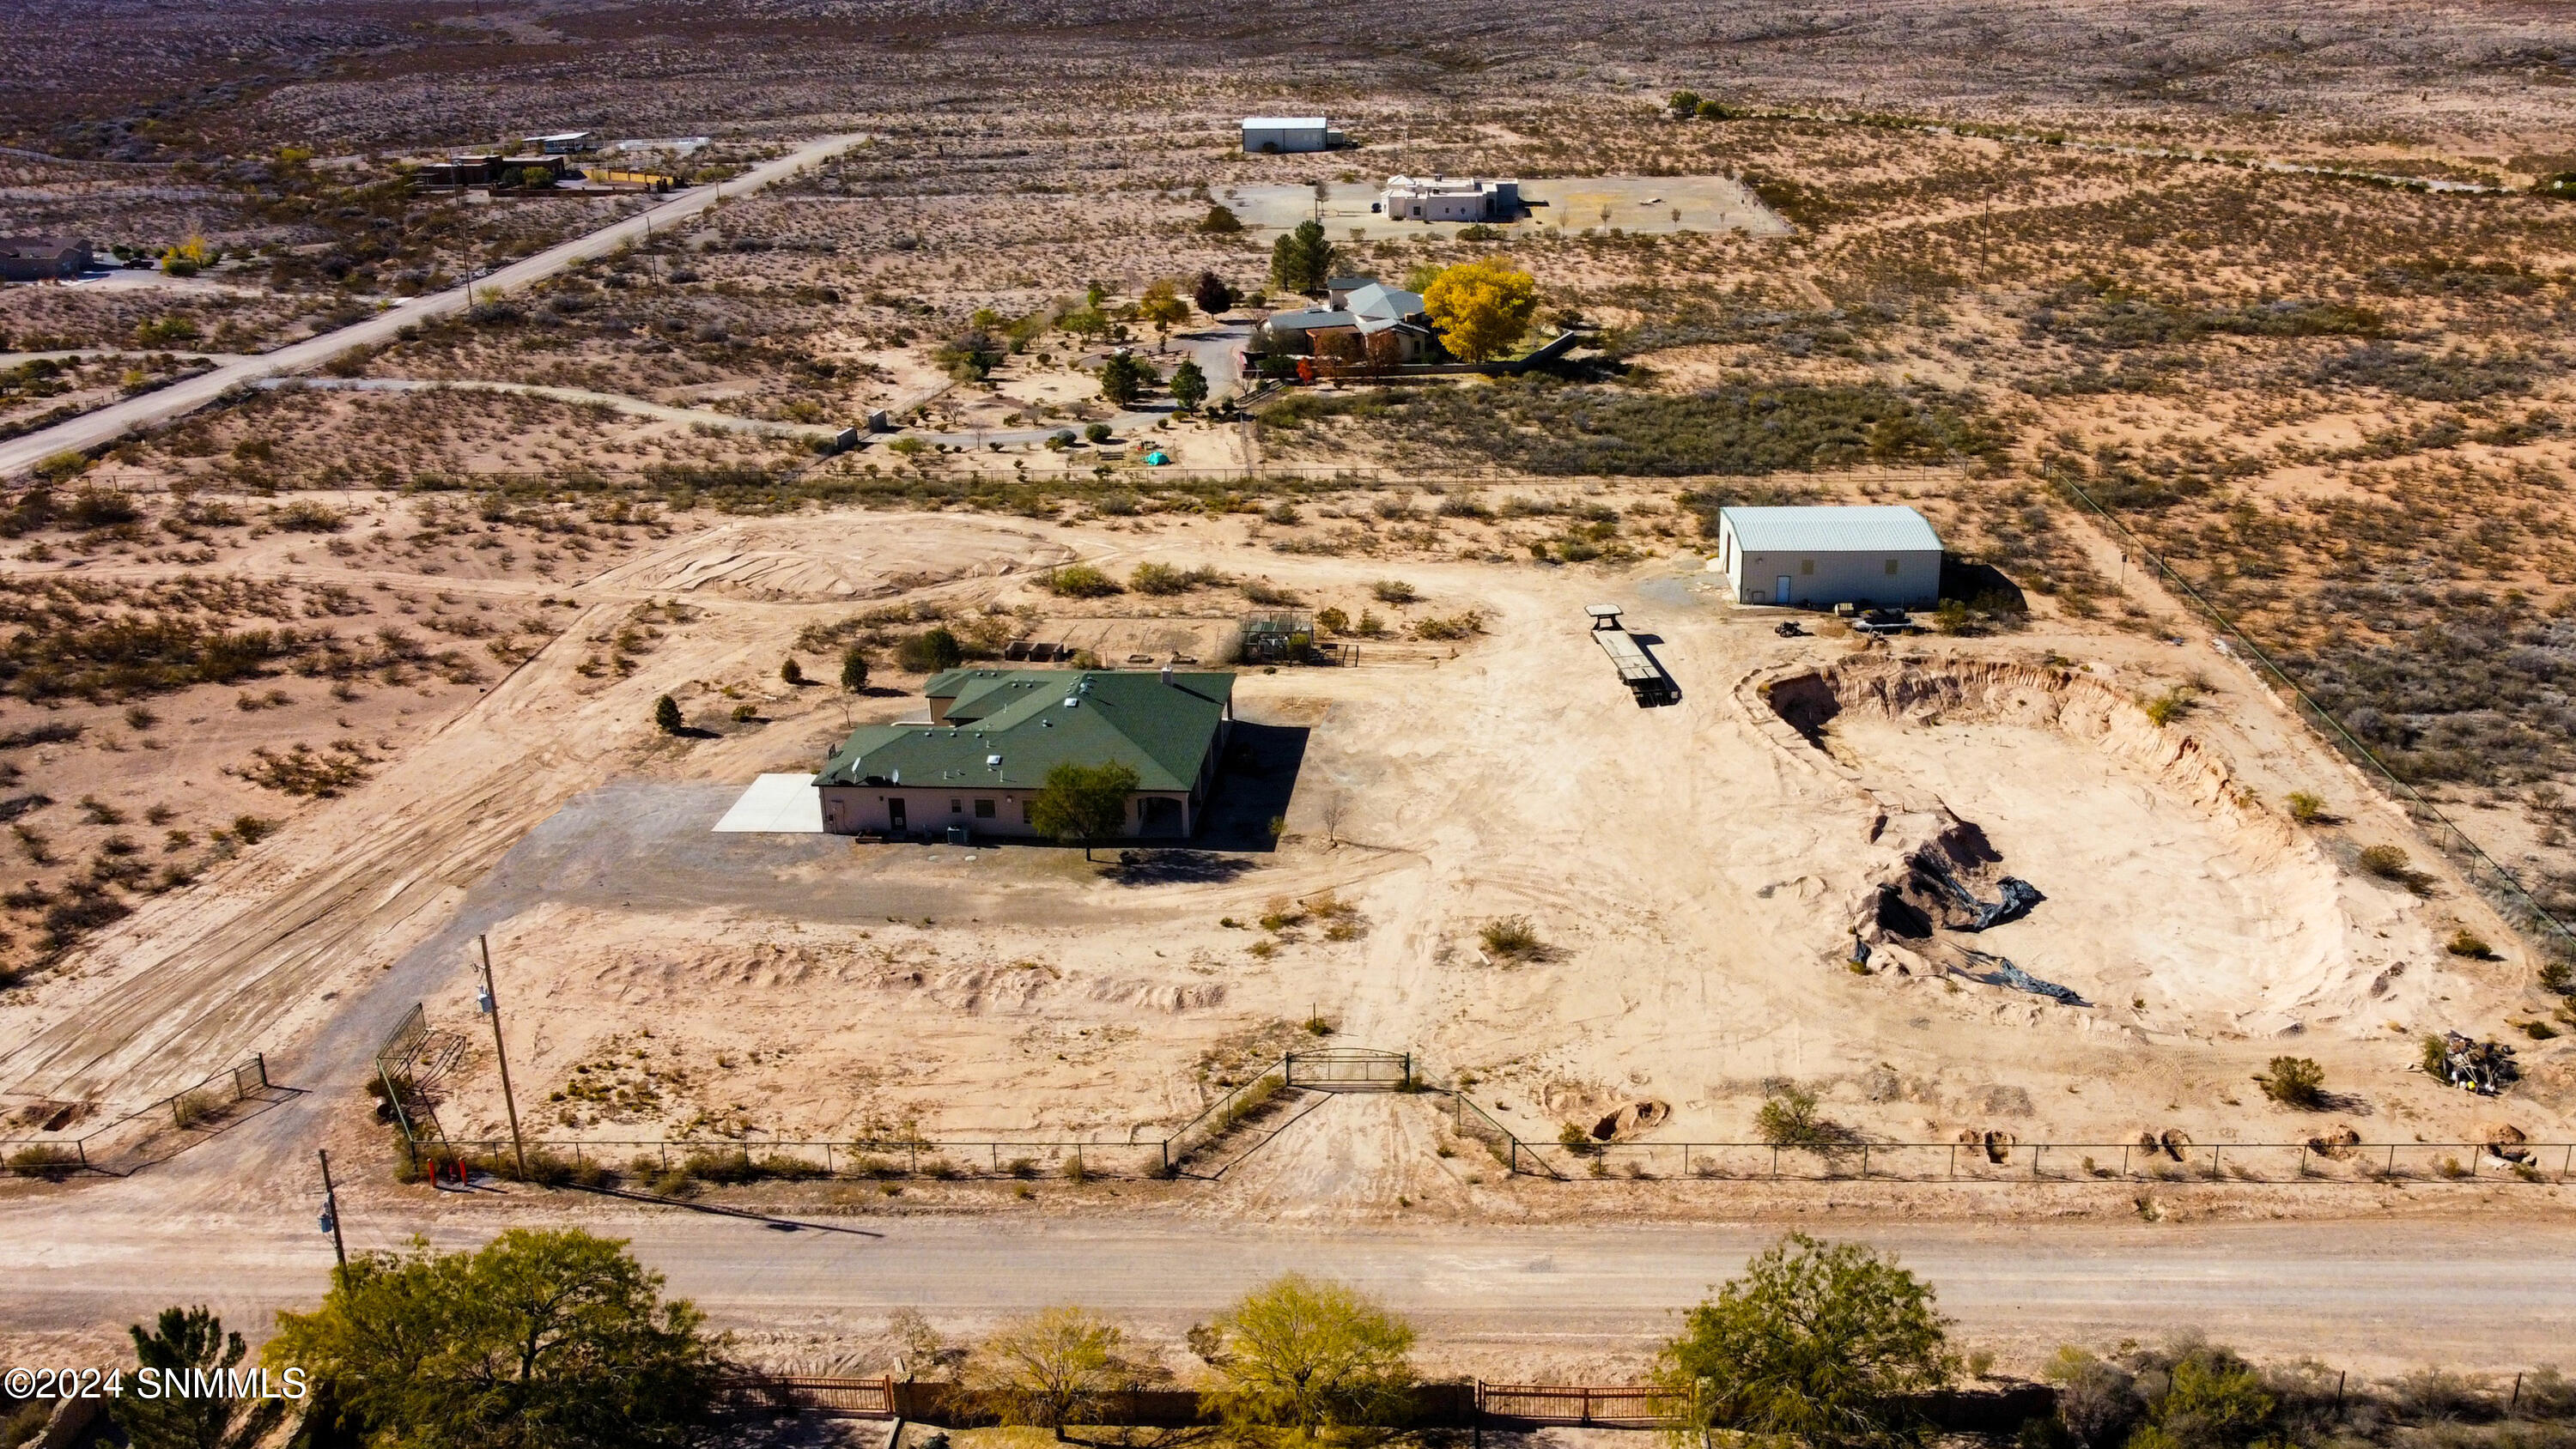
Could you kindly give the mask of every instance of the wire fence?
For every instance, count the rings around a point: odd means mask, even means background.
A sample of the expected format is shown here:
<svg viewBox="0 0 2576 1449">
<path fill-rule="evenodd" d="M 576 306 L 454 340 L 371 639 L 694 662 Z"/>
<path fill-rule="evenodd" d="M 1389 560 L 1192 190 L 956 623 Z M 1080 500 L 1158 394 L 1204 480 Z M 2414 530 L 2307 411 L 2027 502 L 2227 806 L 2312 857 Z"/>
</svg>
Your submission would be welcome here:
<svg viewBox="0 0 2576 1449">
<path fill-rule="evenodd" d="M 2560 1143 L 2212 1143 L 2208 1144 L 1994 1143 L 1853 1142 L 1812 1147 L 1739 1142 L 1621 1142 L 1524 1146 L 1523 1154 L 1590 1178 L 1742 1181 L 1769 1180 L 1928 1182 L 2089 1182 L 2096 1181 L 2236 1183 L 2355 1182 L 2523 1182 L 2560 1185 L 2576 1173 L 2576 1144 Z"/>
<path fill-rule="evenodd" d="M 2447 854 L 2465 857 L 2462 870 L 2473 886 L 2505 897 L 2500 904 L 2526 928 L 2542 932 L 2558 955 L 2576 957 L 2576 928 L 2543 905 L 2510 869 L 2492 857 L 2416 787 L 2404 780 L 2374 751 L 2317 701 L 2228 615 L 2205 597 L 2160 554 L 2073 479 L 2052 470 L 2048 476 L 2062 484 L 2106 523 L 2259 665 L 2350 755 L 2373 769 L 2404 801 L 2411 819 L 2431 829 L 2433 844 Z"/>
<path fill-rule="evenodd" d="M 270 1082 L 263 1053 L 253 1053 L 189 1085 L 112 1120 L 76 1132 L 84 1123 L 66 1119 L 61 1130 L 0 1138 L 0 1159 L 16 1175 L 57 1179 L 80 1174 L 126 1176 L 144 1166 L 161 1161 L 236 1122 L 249 1113 L 294 1094 Z M 64 1117 L 75 1117 L 76 1107 L 66 1103 Z"/>
<path fill-rule="evenodd" d="M 1483 1146 L 1510 1175 L 1570 1180 L 1989 1182 L 2358 1183 L 2565 1183 L 2576 1174 L 2576 1143 L 2347 1143 L 2320 1139 L 2282 1143 L 2189 1143 L 2180 1138 L 2115 1143 L 1976 1141 L 1932 1143 L 1852 1141 L 1799 1146 L 1757 1142 L 1529 1141 L 1473 1101 L 1464 1089 L 1427 1083 L 1414 1053 L 1359 1047 L 1333 1047 L 1285 1053 L 1209 1102 L 1198 1114 L 1162 1136 L 1109 1140 L 999 1134 L 974 1138 L 882 1133 L 844 1138 L 787 1137 L 757 1130 L 719 1139 L 527 1137 L 531 1176 L 571 1179 L 592 1172 L 681 1175 L 718 1183 L 813 1178 L 1034 1179 L 1214 1177 L 1202 1165 L 1234 1132 L 1260 1122 L 1288 1092 L 1392 1091 L 1430 1096 L 1458 1138 Z M 414 1166 L 515 1168 L 513 1142 L 503 1137 L 454 1138 L 438 1127 L 432 1095 L 410 1076 L 411 1064 L 438 1053 L 439 1034 L 415 1005 L 377 1054 L 396 1125 Z"/>
</svg>

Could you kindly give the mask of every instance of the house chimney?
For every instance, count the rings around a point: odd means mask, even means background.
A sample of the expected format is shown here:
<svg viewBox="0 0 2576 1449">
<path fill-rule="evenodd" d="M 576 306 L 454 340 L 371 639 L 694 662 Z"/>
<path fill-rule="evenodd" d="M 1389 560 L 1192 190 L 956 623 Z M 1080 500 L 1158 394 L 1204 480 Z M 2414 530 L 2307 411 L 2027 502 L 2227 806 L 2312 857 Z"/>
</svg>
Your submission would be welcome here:
<svg viewBox="0 0 2576 1449">
<path fill-rule="evenodd" d="M 1172 664 L 1167 662 L 1162 667 L 1160 672 L 1161 682 L 1167 686 L 1172 684 L 1174 671 Z"/>
</svg>

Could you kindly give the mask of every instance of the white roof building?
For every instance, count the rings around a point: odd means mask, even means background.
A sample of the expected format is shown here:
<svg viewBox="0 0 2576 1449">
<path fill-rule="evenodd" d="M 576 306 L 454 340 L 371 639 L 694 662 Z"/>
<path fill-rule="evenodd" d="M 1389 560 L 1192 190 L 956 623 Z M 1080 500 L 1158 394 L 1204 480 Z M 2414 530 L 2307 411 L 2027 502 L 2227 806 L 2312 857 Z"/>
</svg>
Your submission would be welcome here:
<svg viewBox="0 0 2576 1449">
<path fill-rule="evenodd" d="M 1721 508 L 1717 567 L 1726 575 L 1738 604 L 1821 607 L 1844 603 L 1912 608 L 1938 603 L 1943 547 L 1931 524 L 1909 506 L 1806 506 Z"/>
<path fill-rule="evenodd" d="M 1241 120 L 1242 149 L 1247 153 L 1267 153 L 1276 154 L 1325 151 L 1335 139 L 1324 116 L 1253 116 Z"/>
<path fill-rule="evenodd" d="M 1380 194 L 1382 211 L 1389 219 L 1431 222 L 1465 222 L 1510 221 L 1516 219 L 1522 208 L 1518 181 L 1473 178 L 1411 177 L 1391 176 Z"/>
</svg>

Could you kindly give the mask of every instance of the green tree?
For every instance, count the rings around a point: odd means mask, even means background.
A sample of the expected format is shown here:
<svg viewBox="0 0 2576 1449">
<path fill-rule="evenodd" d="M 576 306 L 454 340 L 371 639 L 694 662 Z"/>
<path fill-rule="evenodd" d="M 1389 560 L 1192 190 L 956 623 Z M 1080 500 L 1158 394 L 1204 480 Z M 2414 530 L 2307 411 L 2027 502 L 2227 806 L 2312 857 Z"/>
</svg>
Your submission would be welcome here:
<svg viewBox="0 0 2576 1449">
<path fill-rule="evenodd" d="M 1058 1440 L 1067 1439 L 1066 1425 L 1083 1421 L 1101 1397 L 1133 1373 L 1121 1356 L 1125 1341 L 1121 1328 L 1079 1307 L 1056 1307 L 1003 1323 L 979 1345 L 967 1364 L 967 1382 L 998 1394 L 1004 1423 L 1051 1429 Z"/>
<path fill-rule="evenodd" d="M 1536 312 L 1537 300 L 1533 277 L 1496 258 L 1465 263 L 1448 268 L 1423 292 L 1425 310 L 1440 331 L 1443 343 L 1453 355 L 1471 362 L 1481 362 L 1503 353 L 1522 337 Z"/>
<path fill-rule="evenodd" d="M 1188 318 L 1190 305 L 1178 296 L 1170 281 L 1158 280 L 1149 286 L 1138 305 L 1137 314 L 1140 320 L 1156 328 L 1160 345 L 1167 346 L 1169 333 Z"/>
<path fill-rule="evenodd" d="M 1050 768 L 1042 788 L 1030 804 L 1030 822 L 1037 831 L 1064 844 L 1082 844 L 1086 861 L 1092 859 L 1092 847 L 1100 840 L 1119 834 L 1125 829 L 1129 800 L 1141 781 L 1135 769 L 1121 762 L 1108 762 L 1087 766 L 1068 761 Z"/>
<path fill-rule="evenodd" d="M 1657 1376 L 1678 1394 L 1693 1394 L 1703 1427 L 1737 1429 L 1826 1449 L 1891 1442 L 1912 1429 L 1905 1398 L 1942 1387 L 1952 1373 L 1944 1319 L 1935 1311 L 1934 1291 L 1886 1255 L 1857 1244 L 1829 1244 L 1794 1232 L 1751 1262 L 1743 1275 L 1689 1312 L 1682 1334 L 1664 1348 Z"/>
<path fill-rule="evenodd" d="M 1197 228 L 1200 232 L 1210 234 L 1233 234 L 1241 232 L 1243 227 L 1239 217 L 1229 208 L 1221 204 L 1212 204 Z"/>
<path fill-rule="evenodd" d="M 164 1393 L 146 1398 L 138 1385 L 110 1403 L 112 1416 L 135 1449 L 252 1449 L 280 1423 L 287 1400 L 236 1397 L 226 1394 Z M 151 1371 L 156 1381 L 165 1384 L 173 1375 L 185 1381 L 196 1371 L 234 1371 L 247 1356 L 247 1344 L 238 1332 L 226 1333 L 219 1318 L 203 1305 L 184 1310 L 175 1306 L 163 1309 L 152 1332 L 137 1324 L 130 1327 L 139 1369 Z"/>
<path fill-rule="evenodd" d="M 841 690 L 850 693 L 863 693 L 867 687 L 869 676 L 869 662 L 863 647 L 852 645 L 845 649 L 841 661 L 839 679 Z"/>
<path fill-rule="evenodd" d="M 1112 354 L 1103 362 L 1099 375 L 1103 399 L 1124 409 L 1137 401 L 1154 377 L 1152 370 L 1140 359 L 1124 350 Z"/>
<path fill-rule="evenodd" d="M 1200 311 L 1214 317 L 1229 311 L 1237 300 L 1234 290 L 1221 278 L 1211 271 L 1201 271 L 1194 283 L 1193 301 Z"/>
<path fill-rule="evenodd" d="M 2325 1105 L 2324 1072 L 2320 1064 L 2312 1059 L 2283 1055 L 2270 1059 L 2267 1071 L 2255 1078 L 2267 1097 L 2286 1105 L 2306 1110 L 2316 1110 Z"/>
<path fill-rule="evenodd" d="M 963 661 L 963 647 L 953 632 L 943 627 L 936 627 L 904 639 L 897 647 L 897 663 L 910 672 L 930 674 L 958 667 Z"/>
<path fill-rule="evenodd" d="M 315 1377 L 317 1404 L 329 1403 L 353 1438 L 386 1445 L 437 1444 L 457 1449 L 674 1449 L 697 1439 L 717 1387 L 718 1360 L 692 1304 L 661 1299 L 662 1278 L 638 1265 L 621 1242 L 575 1230 L 510 1229 L 478 1251 L 440 1255 L 418 1239 L 409 1253 L 356 1256 L 317 1311 L 283 1314 L 265 1356 L 272 1366 L 299 1365 Z"/>
<path fill-rule="evenodd" d="M 1322 291 L 1330 276 L 1336 254 L 1320 223 L 1310 219 L 1275 240 L 1272 256 L 1271 277 L 1274 284 L 1288 291 L 1310 293 Z"/>
<path fill-rule="evenodd" d="M 1242 1428 L 1284 1430 L 1305 1443 L 1392 1422 L 1415 1378 L 1408 1357 L 1416 1335 L 1405 1321 L 1349 1287 L 1292 1273 L 1252 1291 L 1215 1322 L 1222 1348 L 1213 1362 L 1220 1384 L 1209 1396 L 1213 1408 L 1230 1424 Z"/>
<path fill-rule="evenodd" d="M 677 735 L 682 731 L 684 724 L 682 713 L 672 696 L 665 694 L 658 697 L 654 706 L 654 724 L 665 735 Z"/>
<path fill-rule="evenodd" d="M 1169 389 L 1176 404 L 1185 409 L 1196 408 L 1207 398 L 1209 388 L 1204 373 L 1194 359 L 1185 359 L 1177 365 L 1168 383 Z"/>
<path fill-rule="evenodd" d="M 806 681 L 798 661 L 793 656 L 786 658 L 781 667 L 780 676 L 783 682 L 791 686 L 800 686 Z"/>
</svg>

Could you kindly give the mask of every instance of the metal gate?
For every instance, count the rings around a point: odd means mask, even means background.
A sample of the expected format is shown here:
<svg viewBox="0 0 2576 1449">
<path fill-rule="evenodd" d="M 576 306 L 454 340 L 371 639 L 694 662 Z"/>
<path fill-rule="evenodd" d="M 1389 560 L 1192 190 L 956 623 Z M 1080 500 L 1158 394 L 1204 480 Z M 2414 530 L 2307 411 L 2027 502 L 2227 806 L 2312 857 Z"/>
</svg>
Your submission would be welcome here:
<svg viewBox="0 0 2576 1449">
<path fill-rule="evenodd" d="M 1353 1047 L 1287 1053 L 1284 1059 L 1285 1084 L 1289 1086 L 1323 1090 L 1396 1090 L 1413 1084 L 1412 1059 L 1410 1053 Z"/>
</svg>

